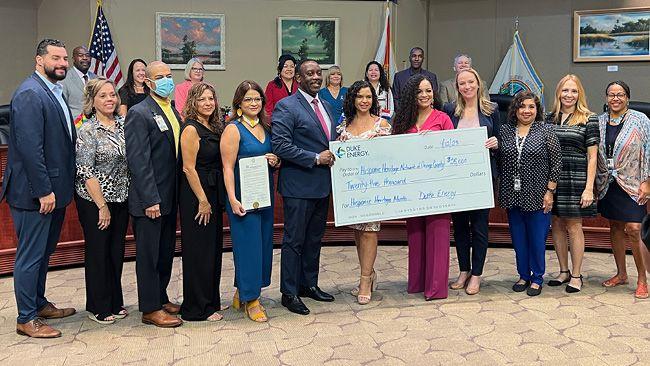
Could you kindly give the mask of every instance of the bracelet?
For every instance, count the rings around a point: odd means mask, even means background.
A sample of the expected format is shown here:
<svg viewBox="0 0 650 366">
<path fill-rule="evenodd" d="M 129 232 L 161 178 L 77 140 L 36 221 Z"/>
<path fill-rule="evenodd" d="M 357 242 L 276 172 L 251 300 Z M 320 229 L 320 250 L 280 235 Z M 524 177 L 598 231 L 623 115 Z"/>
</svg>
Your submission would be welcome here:
<svg viewBox="0 0 650 366">
<path fill-rule="evenodd" d="M 105 201 L 102 205 L 98 206 L 98 210 L 100 210 L 105 207 L 106 207 L 107 203 Z"/>
</svg>

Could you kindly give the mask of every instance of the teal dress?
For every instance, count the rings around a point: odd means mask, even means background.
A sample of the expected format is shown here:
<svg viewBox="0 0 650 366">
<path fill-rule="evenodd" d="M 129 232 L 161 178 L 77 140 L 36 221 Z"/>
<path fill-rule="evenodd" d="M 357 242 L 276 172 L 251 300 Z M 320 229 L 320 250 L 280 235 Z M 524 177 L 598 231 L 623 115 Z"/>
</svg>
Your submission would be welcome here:
<svg viewBox="0 0 650 366">
<path fill-rule="evenodd" d="M 260 297 L 261 289 L 270 285 L 271 281 L 271 276 L 273 241 L 273 173 L 269 168 L 269 183 L 271 194 L 271 206 L 248 212 L 243 216 L 234 215 L 228 199 L 226 202 L 226 210 L 230 224 L 230 229 L 233 246 L 233 252 L 235 271 L 235 286 L 239 291 L 239 297 L 242 302 L 251 301 Z M 240 138 L 237 160 L 234 169 L 235 190 L 236 198 L 241 201 L 238 159 L 263 155 L 272 152 L 271 137 L 269 132 L 265 130 L 265 139 L 261 143 L 239 120 L 232 121 L 239 130 Z"/>
</svg>

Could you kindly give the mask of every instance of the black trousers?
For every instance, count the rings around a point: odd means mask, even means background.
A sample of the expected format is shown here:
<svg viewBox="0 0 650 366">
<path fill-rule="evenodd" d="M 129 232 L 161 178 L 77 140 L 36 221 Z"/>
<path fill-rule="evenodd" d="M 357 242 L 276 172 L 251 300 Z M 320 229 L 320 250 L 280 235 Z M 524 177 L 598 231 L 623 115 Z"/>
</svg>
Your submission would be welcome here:
<svg viewBox="0 0 650 366">
<path fill-rule="evenodd" d="M 488 247 L 488 223 L 489 209 L 476 210 L 454 213 L 452 215 L 456 248 L 460 271 L 468 273 L 471 269 L 471 274 L 477 276 L 483 275 L 482 274 Z"/>
<path fill-rule="evenodd" d="M 176 223 L 176 212 L 174 209 L 170 214 L 161 216 L 155 220 L 144 216 L 133 217 L 133 224 L 136 243 L 136 270 L 139 310 L 144 313 L 149 313 L 162 309 L 162 305 L 169 302 L 167 287 L 170 281 L 175 247 Z"/>
<path fill-rule="evenodd" d="M 77 209 L 85 240 L 85 260 L 86 310 L 94 314 L 99 314 L 102 318 L 119 312 L 123 306 L 123 296 L 121 282 L 125 245 L 125 237 L 129 219 L 127 203 L 106 203 L 111 215 L 110 226 L 104 230 L 98 229 L 99 211 L 94 202 L 85 199 L 77 195 L 75 198 Z"/>
<path fill-rule="evenodd" d="M 298 295 L 300 288 L 305 288 L 317 286 L 318 281 L 321 240 L 325 231 L 329 202 L 329 197 L 317 199 L 304 199 L 283 197 L 284 219 L 284 232 L 281 253 L 281 293 L 288 295 Z"/>
</svg>

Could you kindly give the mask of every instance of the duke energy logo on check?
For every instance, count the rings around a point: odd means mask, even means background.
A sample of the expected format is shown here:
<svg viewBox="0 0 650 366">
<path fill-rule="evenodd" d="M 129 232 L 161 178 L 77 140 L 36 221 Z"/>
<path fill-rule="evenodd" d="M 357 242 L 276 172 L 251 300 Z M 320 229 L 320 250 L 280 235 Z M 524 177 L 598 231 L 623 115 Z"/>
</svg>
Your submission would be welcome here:
<svg viewBox="0 0 650 366">
<path fill-rule="evenodd" d="M 351 145 L 349 146 L 342 146 L 336 149 L 336 154 L 337 158 L 347 158 L 366 157 L 370 155 L 368 151 L 361 148 L 361 145 Z"/>
</svg>

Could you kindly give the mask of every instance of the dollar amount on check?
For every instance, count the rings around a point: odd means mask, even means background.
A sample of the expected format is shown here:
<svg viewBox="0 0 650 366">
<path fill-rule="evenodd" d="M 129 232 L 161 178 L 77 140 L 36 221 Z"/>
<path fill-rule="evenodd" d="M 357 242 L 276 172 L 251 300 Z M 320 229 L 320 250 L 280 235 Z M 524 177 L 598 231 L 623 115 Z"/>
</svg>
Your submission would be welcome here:
<svg viewBox="0 0 650 366">
<path fill-rule="evenodd" d="M 494 203 L 489 151 L 484 145 L 487 138 L 486 127 L 432 132 L 423 135 L 410 134 L 381 137 L 368 140 L 330 141 L 330 150 L 337 156 L 332 170 L 333 201 L 336 226 L 462 211 L 494 207 Z"/>
</svg>

